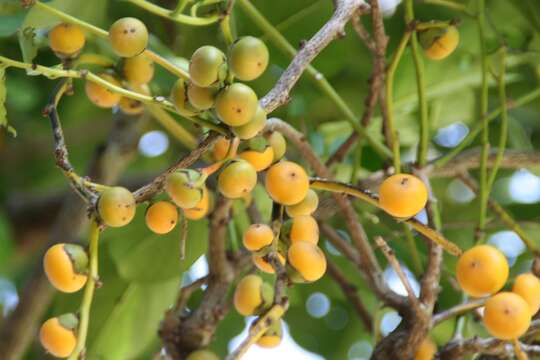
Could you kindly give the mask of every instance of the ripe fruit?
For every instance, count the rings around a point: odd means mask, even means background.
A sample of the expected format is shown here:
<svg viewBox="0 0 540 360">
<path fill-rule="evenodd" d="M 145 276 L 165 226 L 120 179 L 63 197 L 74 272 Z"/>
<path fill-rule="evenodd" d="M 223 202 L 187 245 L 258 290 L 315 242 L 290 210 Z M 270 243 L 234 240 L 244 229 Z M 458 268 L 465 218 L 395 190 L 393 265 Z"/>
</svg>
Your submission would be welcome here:
<svg viewBox="0 0 540 360">
<path fill-rule="evenodd" d="M 434 356 L 437 351 L 437 347 L 435 343 L 429 338 L 426 338 L 421 344 L 414 358 L 414 360 L 432 360 Z"/>
<path fill-rule="evenodd" d="M 176 205 L 184 209 L 189 209 L 198 205 L 202 199 L 204 182 L 201 177 L 201 173 L 197 171 L 189 169 L 182 169 L 170 174 L 167 178 L 165 187 L 166 191 Z"/>
<path fill-rule="evenodd" d="M 189 356 L 185 359 L 188 360 L 219 360 L 219 357 L 212 352 L 212 351 L 204 349 L 200 350 L 197 350 L 189 354 Z"/>
<path fill-rule="evenodd" d="M 275 271 L 271 264 L 265 260 L 262 256 L 253 255 L 252 258 L 253 263 L 255 264 L 258 269 L 266 273 L 270 273 L 271 274 L 275 273 Z M 280 262 L 283 266 L 285 265 L 286 261 L 285 257 L 278 253 L 278 258 Z"/>
<path fill-rule="evenodd" d="M 531 309 L 525 300 L 519 295 L 509 292 L 502 292 L 495 295 L 486 301 L 483 318 L 484 324 L 491 335 L 502 340 L 509 340 L 516 339 L 523 335 L 529 327 L 531 319 Z"/>
<path fill-rule="evenodd" d="M 232 128 L 233 133 L 238 137 L 243 140 L 251 139 L 257 135 L 264 127 L 266 123 L 266 113 L 263 108 L 259 105 L 252 119 L 247 123 L 243 125 Z"/>
<path fill-rule="evenodd" d="M 124 97 L 123 96 L 118 104 L 118 105 L 121 111 L 126 114 L 131 115 L 138 115 L 144 112 L 144 106 L 142 102 L 130 98 Z"/>
<path fill-rule="evenodd" d="M 445 58 L 451 54 L 456 48 L 459 42 L 459 32 L 455 26 L 449 26 L 444 28 L 431 28 L 419 33 L 419 39 L 420 43 L 424 49 L 427 57 L 433 60 L 440 60 Z"/>
<path fill-rule="evenodd" d="M 92 103 L 99 107 L 106 108 L 111 108 L 119 103 L 121 99 L 121 95 L 113 92 L 99 84 L 90 81 L 86 81 L 85 86 L 85 91 L 87 96 Z M 121 87 L 120 81 L 112 75 L 105 73 L 101 73 L 99 77 L 114 85 Z"/>
<path fill-rule="evenodd" d="M 530 308 L 531 312 L 531 316 L 537 313 L 540 308 L 540 279 L 531 273 L 525 273 L 517 276 L 513 285 L 512 292 L 517 294 L 521 296 L 528 304 Z"/>
<path fill-rule="evenodd" d="M 114 52 L 119 56 L 129 58 L 138 55 L 144 51 L 148 42 L 148 32 L 146 27 L 143 22 L 135 18 L 130 17 L 126 17 L 118 20 L 112 24 L 109 30 L 109 39 Z"/>
<path fill-rule="evenodd" d="M 286 150 L 286 145 L 287 147 L 286 141 L 282 134 L 279 132 L 275 131 L 266 136 L 268 142 L 272 147 L 274 151 L 274 161 L 277 161 L 281 159 L 285 154 Z"/>
<path fill-rule="evenodd" d="M 213 150 L 213 156 L 216 161 L 220 161 L 224 159 L 227 156 L 229 149 L 231 143 L 230 140 L 225 137 L 222 136 L 218 138 L 218 140 L 214 143 Z"/>
<path fill-rule="evenodd" d="M 187 91 L 187 97 L 191 105 L 195 108 L 199 110 L 207 110 L 213 107 L 214 103 L 215 93 L 216 95 L 216 89 L 209 87 L 200 87 L 191 82 L 188 84 Z"/>
<path fill-rule="evenodd" d="M 324 274 L 326 270 L 326 259 L 324 254 L 318 246 L 310 242 L 304 241 L 296 241 L 291 244 L 288 251 L 288 258 L 289 262 L 294 269 L 297 270 L 304 279 L 311 282 L 320 279 Z"/>
<path fill-rule="evenodd" d="M 248 86 L 241 83 L 234 83 L 219 93 L 216 99 L 215 106 L 216 112 L 221 121 L 227 125 L 237 127 L 248 123 L 252 119 L 256 112 L 258 107 L 258 98 L 254 91 Z"/>
<path fill-rule="evenodd" d="M 257 345 L 264 348 L 273 348 L 277 346 L 281 343 L 282 337 L 282 329 L 281 320 L 276 320 L 272 324 L 259 339 L 257 342 Z"/>
<path fill-rule="evenodd" d="M 251 251 L 257 251 L 266 246 L 272 243 L 274 236 L 272 229 L 268 225 L 264 224 L 253 224 L 248 227 L 243 236 L 243 243 L 246 248 Z"/>
<path fill-rule="evenodd" d="M 294 205 L 288 206 L 285 208 L 287 213 L 289 217 L 293 218 L 299 216 L 306 215 L 310 215 L 315 212 L 318 206 L 319 199 L 317 194 L 313 189 L 309 189 L 307 193 L 305 198 L 300 202 Z"/>
<path fill-rule="evenodd" d="M 149 83 L 152 79 L 154 75 L 154 66 L 153 61 L 145 54 L 143 53 L 133 57 L 125 59 L 123 65 L 123 74 L 126 80 L 132 85 L 141 85 Z"/>
<path fill-rule="evenodd" d="M 67 57 L 72 57 L 78 54 L 85 44 L 85 35 L 82 29 L 77 25 L 65 23 L 60 23 L 53 28 L 49 33 L 49 43 L 51 48 L 57 56 L 62 58 Z"/>
<path fill-rule="evenodd" d="M 63 292 L 72 293 L 81 289 L 85 284 L 87 280 L 87 275 L 88 257 L 86 252 L 82 246 L 73 244 L 56 244 L 48 249 L 44 256 L 43 264 L 45 273 L 50 283 L 57 289 Z"/>
<path fill-rule="evenodd" d="M 190 80 L 199 87 L 207 87 L 217 82 L 226 75 L 226 58 L 222 51 L 212 46 L 202 46 L 193 53 L 189 66 Z"/>
<path fill-rule="evenodd" d="M 389 177 L 383 181 L 379 189 L 379 203 L 382 209 L 394 217 L 403 218 L 408 218 L 414 216 L 424 208 L 428 198 L 428 193 L 425 184 L 418 178 L 412 175 L 406 174 L 397 174 Z"/>
<path fill-rule="evenodd" d="M 101 218 L 105 223 L 107 225 L 113 227 L 120 227 L 128 224 L 132 220 L 135 215 L 136 207 L 135 199 L 132 193 L 128 189 L 121 187 L 110 187 L 103 191 L 98 201 L 98 211 Z"/>
<path fill-rule="evenodd" d="M 149 206 L 146 212 L 145 218 L 146 224 L 150 230 L 157 234 L 165 234 L 169 232 L 176 226 L 178 219 L 178 210 L 174 205 L 167 201 L 159 201 Z"/>
<path fill-rule="evenodd" d="M 242 315 L 247 316 L 255 314 L 262 310 L 266 306 L 272 302 L 273 294 L 273 288 L 268 284 L 263 282 L 262 278 L 257 275 L 251 274 L 244 277 L 238 284 L 235 290 L 234 297 L 234 305 L 237 311 Z"/>
<path fill-rule="evenodd" d="M 478 245 L 464 252 L 458 260 L 456 270 L 457 280 L 464 292 L 473 297 L 480 297 L 493 294 L 500 290 L 504 285 L 508 277 L 509 269 L 507 260 L 503 254 L 495 247 L 488 245 Z"/>
<path fill-rule="evenodd" d="M 293 218 L 292 225 L 290 230 L 289 237 L 292 243 L 299 241 L 306 241 L 315 244 L 317 244 L 319 240 L 319 229 L 316 219 L 309 215 L 303 215 Z"/>
<path fill-rule="evenodd" d="M 40 329 L 39 337 L 42 345 L 49 353 L 58 358 L 67 358 L 72 353 L 75 348 L 77 340 L 75 333 L 75 330 L 78 325 L 78 318 L 73 314 L 65 314 L 60 316 L 49 319 L 43 323 Z"/>
<path fill-rule="evenodd" d="M 259 39 L 251 36 L 247 36 L 241 38 L 231 46 L 229 57 L 229 63 L 231 70 L 237 78 L 243 81 L 249 81 L 258 78 L 265 70 L 268 64 L 269 58 L 269 52 L 265 44 Z"/>
<path fill-rule="evenodd" d="M 265 185 L 267 192 L 274 201 L 284 205 L 293 205 L 298 203 L 306 197 L 309 186 L 309 179 L 304 169 L 297 164 L 289 161 L 282 161 L 270 167 L 266 174 Z"/>
<path fill-rule="evenodd" d="M 202 197 L 195 207 L 188 209 L 184 209 L 184 215 L 187 219 L 192 220 L 197 220 L 201 219 L 207 215 L 209 211 L 210 205 L 210 194 L 205 185 L 203 191 Z"/>
<path fill-rule="evenodd" d="M 261 152 L 254 150 L 248 150 L 244 151 L 238 155 L 238 157 L 247 161 L 254 167 L 256 171 L 261 171 L 267 168 L 272 164 L 273 158 L 273 151 L 272 147 L 268 146 Z"/>
<path fill-rule="evenodd" d="M 230 199 L 238 199 L 251 192 L 257 183 L 257 174 L 255 169 L 251 164 L 244 160 L 233 160 L 222 170 L 218 177 L 218 189 L 224 196 Z"/>
<path fill-rule="evenodd" d="M 172 89 L 170 97 L 177 111 L 182 115 L 187 116 L 191 116 L 195 115 L 195 111 L 190 108 L 188 103 L 186 85 L 183 79 L 178 79 Z"/>
</svg>

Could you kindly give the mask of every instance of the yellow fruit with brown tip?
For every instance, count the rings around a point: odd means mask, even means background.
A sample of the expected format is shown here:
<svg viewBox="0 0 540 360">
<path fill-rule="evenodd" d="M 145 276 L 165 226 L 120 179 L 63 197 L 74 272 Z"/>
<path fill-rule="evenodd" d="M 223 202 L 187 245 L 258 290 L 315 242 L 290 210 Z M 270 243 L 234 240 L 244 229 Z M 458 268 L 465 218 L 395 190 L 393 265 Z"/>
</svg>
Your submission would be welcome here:
<svg viewBox="0 0 540 360">
<path fill-rule="evenodd" d="M 133 194 L 126 188 L 115 186 L 117 187 L 110 187 L 102 192 L 98 201 L 98 213 L 106 225 L 113 227 L 121 227 L 127 225 L 134 218 L 136 210 L 136 203 Z"/>
<path fill-rule="evenodd" d="M 247 124 L 254 116 L 258 108 L 258 98 L 254 91 L 248 86 L 241 83 L 233 83 L 221 91 L 218 95 L 215 102 L 215 110 L 220 120 L 227 125 L 235 127 Z"/>
<path fill-rule="evenodd" d="M 153 232 L 157 234 L 164 234 L 168 233 L 173 230 L 176 225 L 178 221 L 178 211 L 176 206 L 171 203 L 167 201 L 158 201 L 158 202 L 151 204 L 148 208 L 145 215 L 145 219 L 147 227 Z"/>
<path fill-rule="evenodd" d="M 493 296 L 486 301 L 483 316 L 483 321 L 486 328 L 491 335 L 501 340 L 510 340 L 517 339 L 526 333 L 531 321 L 531 309 L 525 300 L 517 294 L 510 292 L 502 292 Z"/>
<path fill-rule="evenodd" d="M 267 118 L 266 113 L 263 108 L 259 105 L 253 117 L 249 122 L 245 124 L 240 126 L 232 127 L 232 131 L 236 136 L 242 140 L 247 140 L 253 138 L 263 130 L 265 126 Z"/>
<path fill-rule="evenodd" d="M 271 166 L 266 174 L 265 185 L 267 192 L 274 201 L 283 205 L 293 205 L 299 203 L 306 197 L 309 187 L 309 179 L 304 169 L 299 165 L 293 162 L 287 161 L 282 161 Z"/>
<path fill-rule="evenodd" d="M 422 210 L 426 204 L 428 199 L 428 193 L 427 188 L 423 182 L 418 178 L 412 175 L 406 174 L 397 174 L 389 177 L 382 182 L 379 189 L 379 203 L 382 209 L 394 217 L 403 218 L 408 218 L 414 216 Z"/>
<path fill-rule="evenodd" d="M 133 17 L 125 17 L 114 22 L 109 29 L 109 39 L 114 52 L 121 57 L 130 58 L 140 54 L 145 50 L 148 43 L 148 30 L 143 22 Z"/>
<path fill-rule="evenodd" d="M 257 183 L 257 174 L 255 168 L 248 162 L 242 159 L 238 159 L 230 162 L 221 172 L 218 177 L 218 188 L 222 195 L 230 199 L 236 199 L 241 198 L 251 192 Z"/>
</svg>

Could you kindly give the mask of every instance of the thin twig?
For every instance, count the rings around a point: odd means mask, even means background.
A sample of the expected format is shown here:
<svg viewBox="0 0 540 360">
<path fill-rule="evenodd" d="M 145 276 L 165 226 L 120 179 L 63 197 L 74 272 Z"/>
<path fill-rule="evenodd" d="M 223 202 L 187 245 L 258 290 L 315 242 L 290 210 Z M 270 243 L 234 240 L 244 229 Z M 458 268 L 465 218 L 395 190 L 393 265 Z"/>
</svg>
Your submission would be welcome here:
<svg viewBox="0 0 540 360">
<path fill-rule="evenodd" d="M 465 313 L 478 308 L 484 305 L 486 299 L 475 299 L 455 306 L 439 313 L 435 314 L 432 319 L 432 327 L 433 327 L 442 322 L 451 318 Z"/>
</svg>

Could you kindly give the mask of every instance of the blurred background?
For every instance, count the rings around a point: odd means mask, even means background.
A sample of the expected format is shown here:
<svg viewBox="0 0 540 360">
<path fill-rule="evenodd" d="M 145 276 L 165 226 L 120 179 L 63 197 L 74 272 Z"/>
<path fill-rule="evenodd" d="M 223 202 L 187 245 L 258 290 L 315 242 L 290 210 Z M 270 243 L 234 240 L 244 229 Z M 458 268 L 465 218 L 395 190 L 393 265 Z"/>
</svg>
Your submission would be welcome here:
<svg viewBox="0 0 540 360">
<path fill-rule="evenodd" d="M 55 167 L 50 126 L 41 112 L 56 82 L 15 69 L 6 70 L 7 118 L 17 132 L 16 139 L 0 130 L 0 329 L 0 348 L 7 346 L 5 334 L 14 331 L 8 317 L 24 298 L 33 298 L 31 305 L 18 310 L 24 314 L 40 314 L 38 323 L 50 316 L 77 310 L 81 294 L 61 294 L 29 280 L 39 278 L 41 256 L 49 241 L 85 242 L 84 209 L 72 192 L 61 172 Z M 141 208 L 134 222 L 123 229 L 108 229 L 101 240 L 100 273 L 104 285 L 98 291 L 93 305 L 88 345 L 88 359 L 149 359 L 160 350 L 157 328 L 165 310 L 171 306 L 180 287 L 206 274 L 207 220 L 190 222 L 186 261 L 178 262 L 179 230 L 164 236 L 153 235 L 144 225 Z M 84 95 L 83 81 L 75 81 L 75 94 L 61 100 L 60 113 L 71 158 L 77 171 L 133 188 L 139 187 L 189 150 L 148 114 L 135 118 L 95 107 Z M 373 347 L 373 334 L 364 328 L 355 311 L 331 277 L 327 276 L 313 284 L 293 287 L 290 292 L 291 306 L 285 317 L 286 334 L 280 347 L 269 350 L 252 347 L 245 359 L 368 359 Z M 479 47 L 475 21 L 454 11 L 417 1 L 417 18 L 425 21 L 459 19 L 461 41 L 456 52 L 442 62 L 425 61 L 430 113 L 430 158 L 436 158 L 456 147 L 478 122 Z M 488 2 L 488 51 L 495 52 L 502 41 L 509 45 L 507 95 L 513 100 L 538 88 L 540 73 L 540 2 L 532 0 L 492 1 Z M 194 50 L 208 43 L 226 49 L 217 25 L 194 27 L 176 24 L 151 14 L 127 2 L 112 0 L 75 1 L 55 0 L 48 4 L 105 29 L 118 17 L 133 16 L 143 20 L 152 34 L 151 48 L 184 67 Z M 331 102 L 304 76 L 293 90 L 291 102 L 274 113 L 304 132 L 320 157 L 326 159 L 348 135 L 352 129 Z M 371 68 L 371 54 L 349 26 L 346 37 L 332 43 L 312 64 L 326 77 L 357 115 L 361 114 Z M 534 240 L 540 236 L 540 165 L 536 168 L 499 171 L 493 194 Z M 251 1 L 294 46 L 311 37 L 333 13 L 332 0 L 255 0 Z M 0 1 L 0 55 L 19 60 L 28 49 L 19 45 L 23 28 L 34 27 L 38 49 L 35 63 L 54 66 L 59 61 L 47 47 L 46 32 L 59 20 L 34 10 L 20 11 L 15 0 Z M 477 219 L 477 197 L 457 178 L 435 178 L 432 184 L 442 211 L 444 235 L 464 248 L 471 246 Z M 412 60 L 408 49 L 398 67 L 395 84 L 395 116 L 405 162 L 413 159 L 418 139 L 416 92 Z M 370 236 L 382 234 L 395 249 L 416 291 L 419 271 L 400 226 L 367 205 L 357 204 L 358 213 Z M 540 99 L 510 111 L 509 149 L 536 151 L 540 146 Z M 260 36 L 270 48 L 271 61 L 265 75 L 251 84 L 260 97 L 270 89 L 290 61 L 238 7 L 234 10 L 234 23 L 238 35 Z M 400 321 L 398 313 L 381 308 L 352 265 L 322 237 L 323 249 L 357 287 L 383 335 L 389 333 Z M 514 275 L 529 266 L 531 259 L 519 237 L 491 215 L 488 224 L 488 241 L 500 248 L 511 261 Z M 386 165 L 368 146 L 359 154 L 352 154 L 333 168 L 339 179 L 349 181 L 356 165 L 359 180 Z M 246 321 L 232 310 L 219 328 L 211 348 L 223 356 L 246 335 Z M 390 36 L 389 55 L 395 49 L 404 29 L 403 10 L 398 1 L 381 1 L 385 14 L 386 33 Z M 437 307 L 441 310 L 460 301 L 461 294 L 450 284 L 456 259 L 445 257 L 441 296 Z M 36 340 L 37 328 L 25 326 L 17 330 L 31 342 L 23 359 L 47 358 Z M 158 67 L 151 93 L 167 96 L 175 78 Z M 104 40 L 89 37 L 84 51 L 114 56 Z M 452 319 L 433 329 L 433 340 L 442 344 L 450 338 L 453 327 Z M 245 214 L 238 213 L 229 229 L 230 238 L 237 238 L 248 223 Z M 390 268 L 384 274 L 394 292 L 406 294 L 399 280 Z M 268 219 L 270 202 L 259 188 L 253 196 Z M 490 110 L 500 106 L 494 82 L 490 84 Z M 338 215 L 329 222 L 350 242 Z M 380 118 L 377 113 L 369 131 L 380 137 Z M 421 264 L 425 261 L 425 245 L 415 233 Z M 497 142 L 499 129 L 497 118 L 491 127 L 492 144 Z M 470 322 L 469 334 L 485 334 L 482 327 Z M 163 7 L 174 8 L 175 0 L 153 0 Z M 301 158 L 290 146 L 286 157 L 301 162 Z M 194 134 L 198 131 L 187 121 L 174 118 Z M 189 306 L 196 306 L 202 292 L 196 292 Z M 369 30 L 369 18 L 363 21 Z"/>
</svg>

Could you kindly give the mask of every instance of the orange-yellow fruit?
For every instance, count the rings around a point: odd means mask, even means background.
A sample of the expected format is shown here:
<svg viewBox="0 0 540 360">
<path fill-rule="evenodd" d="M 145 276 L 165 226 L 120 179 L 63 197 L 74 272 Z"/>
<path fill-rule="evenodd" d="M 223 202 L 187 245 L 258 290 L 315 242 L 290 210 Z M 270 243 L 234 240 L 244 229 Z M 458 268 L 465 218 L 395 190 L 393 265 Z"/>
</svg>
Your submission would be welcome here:
<svg viewBox="0 0 540 360">
<path fill-rule="evenodd" d="M 200 87 L 191 82 L 188 84 L 187 91 L 187 97 L 191 105 L 195 108 L 199 110 L 207 110 L 213 107 L 214 103 L 215 95 L 217 91 L 211 87 Z"/>
<path fill-rule="evenodd" d="M 123 113 L 130 115 L 138 115 L 144 112 L 144 104 L 137 100 L 125 97 L 122 97 L 118 105 L 118 106 Z M 150 95 L 150 88 L 145 84 L 140 85 L 134 85 L 129 89 L 131 90 L 144 95 Z"/>
<path fill-rule="evenodd" d="M 232 128 L 233 133 L 239 138 L 243 140 L 251 139 L 257 135 L 264 127 L 266 123 L 267 118 L 266 113 L 263 108 L 259 105 L 252 119 L 247 123 L 243 125 Z"/>
<path fill-rule="evenodd" d="M 445 58 L 451 54 L 457 47 L 459 43 L 459 32 L 455 26 L 450 26 L 443 28 L 433 28 L 419 32 L 419 40 L 424 50 L 427 57 L 433 60 L 440 60 Z"/>
<path fill-rule="evenodd" d="M 478 245 L 464 252 L 458 260 L 456 271 L 457 280 L 464 292 L 473 297 L 481 297 L 493 294 L 500 290 L 504 285 L 508 277 L 509 269 L 507 260 L 503 254 L 495 247 L 488 245 Z"/>
<path fill-rule="evenodd" d="M 528 304 L 530 308 L 531 312 L 531 316 L 537 313 L 540 308 L 540 279 L 531 273 L 525 273 L 517 276 L 515 280 L 511 291 L 521 296 Z"/>
<path fill-rule="evenodd" d="M 208 190 L 205 185 L 203 188 L 203 192 L 202 197 L 195 207 L 188 209 L 184 209 L 184 215 L 187 219 L 192 220 L 198 220 L 204 218 L 208 214 L 210 206 L 210 194 Z"/>
<path fill-rule="evenodd" d="M 60 57 L 71 57 L 78 54 L 85 44 L 85 35 L 82 29 L 77 25 L 65 23 L 60 23 L 53 28 L 49 33 L 49 43 L 52 50 Z"/>
<path fill-rule="evenodd" d="M 309 189 L 305 197 L 302 201 L 297 204 L 285 207 L 287 213 L 289 217 L 293 218 L 298 216 L 309 215 L 315 212 L 318 206 L 319 199 L 317 194 L 313 189 Z"/>
<path fill-rule="evenodd" d="M 265 182 L 265 186 L 268 193 L 273 200 L 284 205 L 293 205 L 298 203 L 306 197 L 309 186 L 309 179 L 304 169 L 297 164 L 289 161 L 282 161 L 271 166 L 267 172 Z"/>
<path fill-rule="evenodd" d="M 434 356 L 437 351 L 437 347 L 435 343 L 429 338 L 426 338 L 421 344 L 414 358 L 414 360 L 432 360 Z"/>
<path fill-rule="evenodd" d="M 218 94 L 215 103 L 215 109 L 218 116 L 223 123 L 235 127 L 244 125 L 248 123 L 256 113 L 258 106 L 258 98 L 254 91 L 248 86 L 241 83 L 233 83 Z"/>
<path fill-rule="evenodd" d="M 280 159 L 285 155 L 287 146 L 286 141 L 284 137 L 280 132 L 275 131 L 266 136 L 266 138 L 270 146 L 273 148 L 274 152 L 274 161 L 282 160 Z"/>
<path fill-rule="evenodd" d="M 158 201 L 148 207 L 145 217 L 146 224 L 150 230 L 157 234 L 165 234 L 173 230 L 176 225 L 178 221 L 178 211 L 175 205 L 167 201 Z"/>
<path fill-rule="evenodd" d="M 146 27 L 143 22 L 135 18 L 130 17 L 126 17 L 118 20 L 112 24 L 109 30 L 109 40 L 114 51 L 118 56 L 128 58 L 141 54 L 146 48 L 148 41 L 148 32 Z"/>
<path fill-rule="evenodd" d="M 219 360 L 219 357 L 211 351 L 209 350 L 204 349 L 200 350 L 197 350 L 189 354 L 189 356 L 185 359 L 188 360 Z"/>
<path fill-rule="evenodd" d="M 246 248 L 251 251 L 257 251 L 266 246 L 272 243 L 274 236 L 272 229 L 268 225 L 264 224 L 253 224 L 248 227 L 243 236 L 243 243 Z"/>
<path fill-rule="evenodd" d="M 222 136 L 218 138 L 218 140 L 214 143 L 213 150 L 213 156 L 216 161 L 220 161 L 224 159 L 227 155 L 228 154 L 231 143 L 231 141 L 225 137 Z"/>
<path fill-rule="evenodd" d="M 281 320 L 277 320 L 273 322 L 273 323 L 257 341 L 257 345 L 264 348 L 273 348 L 277 346 L 281 343 L 282 337 L 282 331 Z"/>
<path fill-rule="evenodd" d="M 74 351 L 77 340 L 75 333 L 75 329 L 77 328 L 78 324 L 77 318 L 72 314 L 65 314 L 61 316 L 52 318 L 44 322 L 40 329 L 39 336 L 42 346 L 52 355 L 59 358 L 66 358 Z"/>
<path fill-rule="evenodd" d="M 271 274 L 275 273 L 275 271 L 271 264 L 265 260 L 262 256 L 253 255 L 252 258 L 253 263 L 255 264 L 258 269 L 266 273 L 270 273 Z M 285 265 L 286 261 L 285 257 L 278 253 L 278 258 L 281 264 Z"/>
<path fill-rule="evenodd" d="M 106 108 L 111 108 L 119 103 L 121 99 L 121 95 L 115 93 L 99 84 L 87 80 L 85 84 L 85 91 L 87 96 L 92 103 L 99 107 Z M 112 74 L 103 73 L 98 76 L 108 82 L 119 87 L 122 86 L 118 79 L 113 76 Z"/>
<path fill-rule="evenodd" d="M 133 57 L 125 59 L 123 65 L 123 74 L 125 78 L 129 83 L 133 85 L 138 86 L 149 83 L 152 79 L 154 75 L 154 64 L 152 60 L 144 53 L 143 53 Z"/>
<path fill-rule="evenodd" d="M 304 241 L 296 241 L 291 244 L 288 251 L 288 260 L 292 267 L 307 281 L 311 282 L 320 279 L 324 274 L 326 270 L 326 259 L 324 254 L 318 246 L 310 242 Z"/>
<path fill-rule="evenodd" d="M 255 274 L 251 274 L 244 277 L 238 284 L 235 290 L 233 301 L 236 309 L 241 315 L 247 316 L 256 314 L 272 301 L 273 293 L 273 288 L 266 283 L 264 283 L 261 277 Z"/>
<path fill-rule="evenodd" d="M 237 78 L 243 81 L 249 81 L 258 78 L 265 70 L 269 61 L 269 52 L 265 44 L 258 38 L 250 36 L 239 38 L 231 47 L 229 55 L 230 57 L 229 62 L 231 70 Z"/>
<path fill-rule="evenodd" d="M 238 159 L 240 160 L 235 160 L 228 164 L 221 172 L 218 177 L 218 189 L 224 196 L 230 199 L 237 199 L 242 197 L 251 192 L 257 183 L 257 174 L 255 169 L 248 161 Z"/>
<path fill-rule="evenodd" d="M 183 169 L 174 172 L 167 177 L 165 188 L 167 193 L 176 205 L 183 209 L 190 209 L 196 207 L 201 202 L 203 195 L 204 182 L 202 182 L 201 173 L 195 170 L 189 169 Z"/>
<path fill-rule="evenodd" d="M 292 220 L 292 224 L 289 235 L 291 242 L 302 241 L 306 241 L 315 244 L 317 244 L 319 240 L 319 229 L 316 219 L 309 215 L 301 215 L 303 216 L 294 217 Z"/>
<path fill-rule="evenodd" d="M 523 335 L 527 330 L 530 324 L 531 318 L 531 311 L 529 306 L 525 300 L 519 295 L 509 292 L 502 292 L 493 296 L 486 301 L 483 317 L 484 324 L 491 335 L 502 340 L 509 340 L 516 339 Z"/>
<path fill-rule="evenodd" d="M 193 116 L 196 112 L 191 107 L 188 102 L 186 85 L 184 79 L 178 79 L 175 84 L 171 90 L 170 98 L 174 105 L 176 109 L 181 115 L 186 116 Z"/>
<path fill-rule="evenodd" d="M 80 245 L 70 244 L 56 244 L 48 249 L 44 256 L 43 264 L 45 273 L 51 284 L 57 289 L 63 292 L 70 293 L 78 291 L 86 284 L 87 278 L 86 271 L 87 273 L 88 258 L 86 252 Z"/>
<path fill-rule="evenodd" d="M 428 199 L 428 192 L 424 183 L 418 178 L 412 175 L 406 174 L 397 174 L 389 177 L 383 181 L 379 189 L 379 203 L 383 210 L 395 217 L 402 218 L 408 218 L 414 216 L 423 209 Z"/>
<path fill-rule="evenodd" d="M 128 224 L 134 218 L 136 210 L 136 203 L 133 194 L 125 188 L 121 187 L 110 187 L 103 191 L 98 201 L 98 211 L 101 218 L 106 225 L 113 227 L 120 227 Z"/>
<path fill-rule="evenodd" d="M 264 170 L 269 167 L 272 163 L 273 159 L 273 151 L 272 147 L 268 146 L 262 151 L 250 150 L 243 151 L 237 156 L 247 161 L 254 167 L 256 171 L 260 171 Z"/>
</svg>

